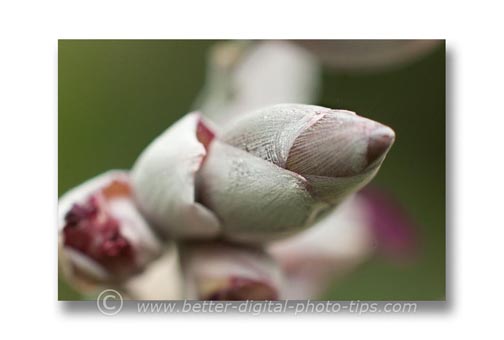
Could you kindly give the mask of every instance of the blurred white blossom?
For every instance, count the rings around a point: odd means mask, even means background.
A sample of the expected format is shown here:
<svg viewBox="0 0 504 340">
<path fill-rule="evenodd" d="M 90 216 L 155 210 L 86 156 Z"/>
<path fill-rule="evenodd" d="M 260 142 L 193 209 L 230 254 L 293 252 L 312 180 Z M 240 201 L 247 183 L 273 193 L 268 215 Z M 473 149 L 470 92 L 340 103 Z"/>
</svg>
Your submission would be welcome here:
<svg viewBox="0 0 504 340">
<path fill-rule="evenodd" d="M 282 276 L 279 268 L 270 256 L 259 248 L 255 248 L 233 245 L 220 242 L 197 242 L 193 243 L 182 243 L 181 248 L 181 261 L 184 273 L 186 297 L 190 299 L 213 300 L 275 300 L 280 298 L 282 283 Z"/>
</svg>

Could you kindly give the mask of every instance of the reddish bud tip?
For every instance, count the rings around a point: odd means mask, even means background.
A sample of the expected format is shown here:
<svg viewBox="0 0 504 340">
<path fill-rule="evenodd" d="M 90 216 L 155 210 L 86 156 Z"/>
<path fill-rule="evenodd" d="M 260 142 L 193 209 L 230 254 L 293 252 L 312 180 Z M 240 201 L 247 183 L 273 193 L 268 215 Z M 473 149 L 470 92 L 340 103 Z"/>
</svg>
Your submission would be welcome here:
<svg viewBox="0 0 504 340">
<path fill-rule="evenodd" d="M 204 145 L 205 149 L 209 150 L 208 149 L 211 143 L 215 136 L 215 135 L 201 119 L 198 121 L 196 134 L 198 141 Z"/>
<path fill-rule="evenodd" d="M 374 163 L 384 155 L 392 145 L 394 141 L 395 137 L 394 131 L 389 128 L 384 126 L 380 126 L 372 132 L 369 135 L 367 151 L 366 157 L 368 166 Z"/>
</svg>

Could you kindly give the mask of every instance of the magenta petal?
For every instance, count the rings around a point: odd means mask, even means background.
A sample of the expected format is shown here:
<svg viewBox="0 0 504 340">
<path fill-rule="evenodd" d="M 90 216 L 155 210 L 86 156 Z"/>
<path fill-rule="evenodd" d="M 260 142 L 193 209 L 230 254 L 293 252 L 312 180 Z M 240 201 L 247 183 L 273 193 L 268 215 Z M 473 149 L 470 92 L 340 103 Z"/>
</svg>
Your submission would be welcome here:
<svg viewBox="0 0 504 340">
<path fill-rule="evenodd" d="M 375 239 L 378 252 L 384 255 L 394 262 L 402 263 L 411 261 L 417 253 L 419 240 L 418 230 L 418 226 L 410 215 L 402 205 L 389 193 L 375 187 L 367 187 L 358 193 L 359 197 L 365 200 L 370 221 L 370 226 L 374 234 Z"/>
</svg>

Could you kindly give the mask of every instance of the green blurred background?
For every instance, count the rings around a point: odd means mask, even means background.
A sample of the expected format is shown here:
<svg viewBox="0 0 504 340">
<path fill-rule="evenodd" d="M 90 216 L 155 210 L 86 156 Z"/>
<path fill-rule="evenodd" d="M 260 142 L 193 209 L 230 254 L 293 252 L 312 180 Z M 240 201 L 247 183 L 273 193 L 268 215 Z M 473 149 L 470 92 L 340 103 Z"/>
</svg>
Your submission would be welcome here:
<svg viewBox="0 0 504 340">
<path fill-rule="evenodd" d="M 442 44 L 427 55 L 411 63 L 379 72 L 355 74 L 338 72 L 324 69 L 320 105 L 348 109 L 393 127 L 397 135 L 397 140 L 374 183 L 391 191 L 409 211 L 420 227 L 419 236 L 420 250 L 415 262 L 405 265 L 395 265 L 378 256 L 367 262 L 350 275 L 333 285 L 324 298 L 338 300 L 445 300 L 445 46 Z M 190 109 L 205 80 L 206 54 L 215 41 L 176 40 L 166 41 L 61 40 L 59 44 L 58 63 L 58 107 L 58 165 L 59 195 L 86 180 L 109 169 L 129 168 L 142 150 L 149 142 Z M 72 300 L 82 298 L 59 278 L 59 300 Z"/>
</svg>

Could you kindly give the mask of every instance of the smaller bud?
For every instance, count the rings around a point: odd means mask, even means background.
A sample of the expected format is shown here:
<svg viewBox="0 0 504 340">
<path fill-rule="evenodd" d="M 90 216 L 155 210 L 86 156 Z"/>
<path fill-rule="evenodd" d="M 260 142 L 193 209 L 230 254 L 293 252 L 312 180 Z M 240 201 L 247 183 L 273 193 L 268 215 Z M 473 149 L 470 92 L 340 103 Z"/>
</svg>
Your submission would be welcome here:
<svg viewBox="0 0 504 340">
<path fill-rule="evenodd" d="M 208 123 L 197 113 L 191 113 L 186 115 L 160 135 L 144 150 L 135 163 L 131 172 L 132 184 L 135 201 L 139 209 L 152 226 L 165 238 L 212 238 L 219 234 L 220 224 L 214 213 L 198 202 L 195 186 L 195 177 L 208 155 L 208 150 L 215 137 L 215 133 Z"/>
<path fill-rule="evenodd" d="M 67 275 L 69 280 L 78 285 L 83 282 L 90 283 L 101 283 L 108 282 L 119 283 L 136 274 L 140 273 L 148 263 L 160 255 L 161 245 L 149 226 L 135 207 L 132 199 L 129 178 L 126 172 L 118 171 L 111 171 L 97 177 L 73 189 L 61 197 L 59 202 L 60 255 L 64 271 Z"/>
<path fill-rule="evenodd" d="M 281 274 L 274 261 L 264 252 L 260 249 L 234 245 L 217 242 L 212 243 L 208 242 L 204 243 L 186 243 L 181 246 L 181 260 L 186 282 L 186 293 L 188 299 L 213 300 L 275 300 L 280 298 Z"/>
</svg>

